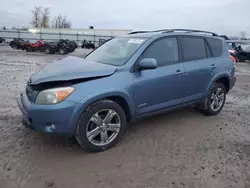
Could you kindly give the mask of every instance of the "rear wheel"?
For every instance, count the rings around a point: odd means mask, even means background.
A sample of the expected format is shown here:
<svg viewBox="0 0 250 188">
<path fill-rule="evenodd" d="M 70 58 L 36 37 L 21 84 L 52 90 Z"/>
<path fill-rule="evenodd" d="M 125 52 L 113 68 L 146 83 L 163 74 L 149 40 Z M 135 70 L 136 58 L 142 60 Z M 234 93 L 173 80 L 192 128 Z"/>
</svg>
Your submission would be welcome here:
<svg viewBox="0 0 250 188">
<path fill-rule="evenodd" d="M 79 121 L 78 126 L 76 133 L 76 138 L 78 142 L 82 147 L 88 151 L 93 152 L 100 152 L 110 148 L 117 144 L 117 143 L 125 132 L 127 125 L 126 116 L 124 111 L 120 105 L 113 101 L 109 100 L 101 100 L 89 106 L 86 110 L 82 115 Z"/>
<path fill-rule="evenodd" d="M 205 104 L 205 108 L 201 108 L 203 113 L 207 115 L 217 115 L 222 109 L 224 105 L 226 98 L 226 90 L 224 85 L 220 83 L 215 83 L 212 87 L 208 93 L 208 94 L 206 98 Z"/>
</svg>

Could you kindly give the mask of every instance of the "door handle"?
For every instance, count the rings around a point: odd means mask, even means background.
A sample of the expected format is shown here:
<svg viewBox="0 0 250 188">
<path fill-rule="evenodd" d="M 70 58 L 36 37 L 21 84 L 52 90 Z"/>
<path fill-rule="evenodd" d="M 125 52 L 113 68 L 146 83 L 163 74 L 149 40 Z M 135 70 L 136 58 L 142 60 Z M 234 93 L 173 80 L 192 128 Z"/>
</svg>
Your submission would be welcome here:
<svg viewBox="0 0 250 188">
<path fill-rule="evenodd" d="M 175 75 L 179 75 L 183 73 L 179 70 L 178 70 L 173 74 Z"/>
<path fill-rule="evenodd" d="M 212 69 L 215 69 L 216 67 L 213 63 L 211 66 Z"/>
</svg>

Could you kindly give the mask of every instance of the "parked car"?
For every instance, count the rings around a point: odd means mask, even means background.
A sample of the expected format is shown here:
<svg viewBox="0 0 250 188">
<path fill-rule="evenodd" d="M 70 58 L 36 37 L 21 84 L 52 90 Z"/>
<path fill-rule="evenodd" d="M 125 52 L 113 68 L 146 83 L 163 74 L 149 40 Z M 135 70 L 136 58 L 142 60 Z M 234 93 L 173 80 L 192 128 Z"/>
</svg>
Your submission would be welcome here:
<svg viewBox="0 0 250 188">
<path fill-rule="evenodd" d="M 172 30 L 162 30 L 150 32 L 133 32 L 127 36 L 115 38 L 105 43 L 87 55 L 84 59 L 70 56 L 56 63 L 52 63 L 32 76 L 27 83 L 26 90 L 17 100 L 24 117 L 23 121 L 24 125 L 46 133 L 64 134 L 70 137 L 74 136 L 80 145 L 87 150 L 93 152 L 99 152 L 113 147 L 121 138 L 127 127 L 127 123 L 146 117 L 165 112 L 188 106 L 194 106 L 207 115 L 216 115 L 223 109 L 227 94 L 235 84 L 235 66 L 229 57 L 227 43 L 215 33 L 194 30 L 174 29 Z"/>
<path fill-rule="evenodd" d="M 29 41 L 26 41 L 20 38 L 15 38 L 9 43 L 9 47 L 10 46 L 14 49 L 16 50 L 19 49 L 25 50 L 25 48 L 26 50 L 25 45 L 30 44 Z"/>
<path fill-rule="evenodd" d="M 27 49 L 25 50 L 31 52 L 36 51 L 43 51 L 44 43 L 45 42 L 38 40 L 40 41 L 38 41 L 34 43 L 28 43 L 24 44 L 24 48 Z"/>
<path fill-rule="evenodd" d="M 4 42 L 5 40 L 5 39 L 0 37 L 0 44 Z"/>
</svg>

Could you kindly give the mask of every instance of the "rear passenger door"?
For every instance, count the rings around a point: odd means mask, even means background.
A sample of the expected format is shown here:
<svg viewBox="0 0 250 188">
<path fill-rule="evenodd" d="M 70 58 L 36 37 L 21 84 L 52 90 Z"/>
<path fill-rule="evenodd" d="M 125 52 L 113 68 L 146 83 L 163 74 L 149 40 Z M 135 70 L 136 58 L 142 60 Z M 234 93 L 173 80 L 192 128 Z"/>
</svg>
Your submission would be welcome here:
<svg viewBox="0 0 250 188">
<path fill-rule="evenodd" d="M 201 37 L 191 36 L 182 36 L 181 38 L 180 36 L 181 42 L 182 59 L 185 71 L 184 77 L 185 77 L 184 81 L 183 86 L 185 89 L 183 91 L 183 103 L 187 103 L 194 102 L 200 100 L 203 96 L 208 85 L 213 76 L 213 69 L 211 66 L 211 53 L 206 41 L 205 42 L 205 38 Z"/>
</svg>

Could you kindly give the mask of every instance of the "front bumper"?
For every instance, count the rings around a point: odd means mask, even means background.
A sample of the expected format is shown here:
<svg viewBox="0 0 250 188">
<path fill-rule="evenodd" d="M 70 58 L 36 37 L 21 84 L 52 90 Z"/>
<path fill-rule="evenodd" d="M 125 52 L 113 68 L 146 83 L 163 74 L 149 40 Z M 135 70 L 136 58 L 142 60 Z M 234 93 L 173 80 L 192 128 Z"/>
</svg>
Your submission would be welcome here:
<svg viewBox="0 0 250 188">
<path fill-rule="evenodd" d="M 63 134 L 64 135 L 73 136 L 75 131 L 76 125 L 71 123 L 71 122 L 75 122 L 74 119 L 74 112 L 77 106 L 77 104 L 72 102 L 66 101 L 64 101 L 58 104 L 50 105 L 40 105 L 30 102 L 25 93 L 23 93 L 17 98 L 17 102 L 20 109 L 23 115 L 24 121 L 26 122 L 25 124 L 26 128 L 27 126 L 39 131 L 49 133 Z"/>
</svg>

